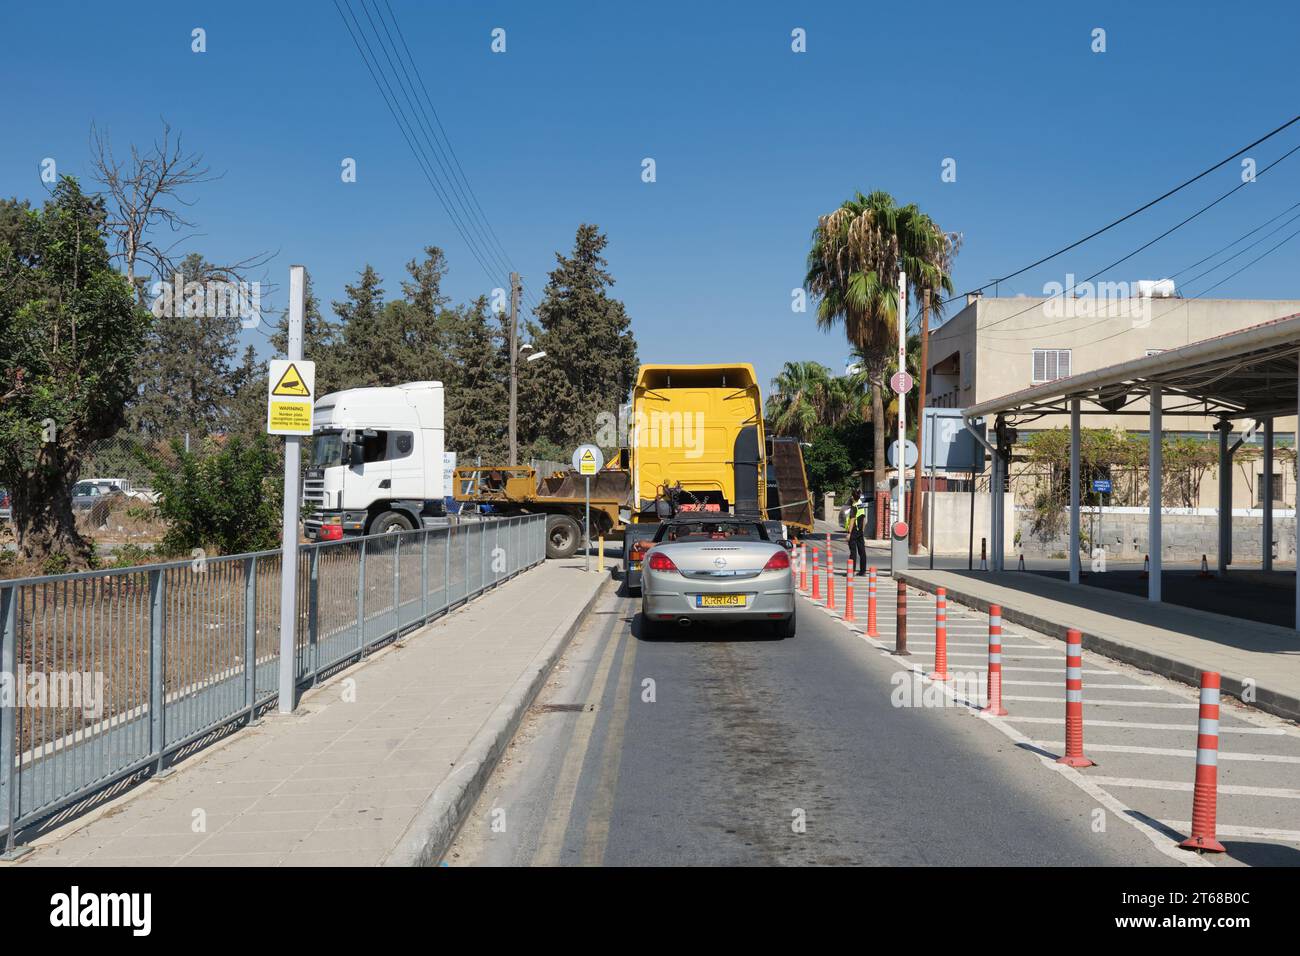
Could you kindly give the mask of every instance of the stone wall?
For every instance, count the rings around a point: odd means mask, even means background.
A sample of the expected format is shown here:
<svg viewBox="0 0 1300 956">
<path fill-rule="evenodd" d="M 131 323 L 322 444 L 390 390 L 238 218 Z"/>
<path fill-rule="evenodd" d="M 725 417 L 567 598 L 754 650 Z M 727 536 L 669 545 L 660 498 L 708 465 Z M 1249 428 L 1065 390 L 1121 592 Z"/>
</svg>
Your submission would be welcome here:
<svg viewBox="0 0 1300 956">
<path fill-rule="evenodd" d="M 1208 556 L 1211 565 L 1215 565 L 1218 546 L 1218 517 L 1213 514 L 1166 514 L 1162 515 L 1162 553 L 1165 560 L 1198 560 L 1203 554 Z M 1086 541 L 1099 527 L 1098 544 L 1104 545 L 1112 558 L 1139 559 L 1148 552 L 1148 514 L 1103 512 L 1099 523 L 1095 512 L 1085 509 L 1081 515 L 1081 537 Z M 1262 553 L 1262 515 L 1232 516 L 1233 563 L 1259 563 Z M 1008 556 L 1022 551 L 1027 555 L 1048 556 L 1068 551 L 1068 523 L 1060 536 L 1045 542 L 1030 532 L 1030 511 L 1017 508 L 1016 524 L 1022 546 L 1008 550 Z M 1295 517 L 1274 515 L 1273 524 L 1274 556 L 1277 561 L 1291 560 L 1295 551 Z"/>
</svg>

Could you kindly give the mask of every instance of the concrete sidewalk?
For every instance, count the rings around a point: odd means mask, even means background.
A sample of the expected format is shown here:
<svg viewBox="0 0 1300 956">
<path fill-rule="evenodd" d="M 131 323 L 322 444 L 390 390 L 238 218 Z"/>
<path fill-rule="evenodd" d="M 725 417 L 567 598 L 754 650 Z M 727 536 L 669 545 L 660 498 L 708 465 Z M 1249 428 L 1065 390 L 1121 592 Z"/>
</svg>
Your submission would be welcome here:
<svg viewBox="0 0 1300 956">
<path fill-rule="evenodd" d="M 551 669 L 610 576 L 583 572 L 583 560 L 547 561 L 336 676 L 305 695 L 295 716 L 272 716 L 177 767 L 175 773 L 147 783 L 72 826 L 38 839 L 17 865 L 424 865 L 437 862 Z"/>
<path fill-rule="evenodd" d="M 1155 604 L 1135 596 L 1076 585 L 1032 573 L 921 570 L 902 572 L 900 577 L 910 585 L 929 592 L 944 586 L 950 600 L 981 610 L 998 603 L 1005 619 L 1047 635 L 1063 638 L 1068 627 L 1081 630 L 1085 649 L 1196 686 L 1202 670 L 1220 672 L 1225 692 L 1241 699 L 1253 682 L 1253 706 L 1289 720 L 1300 720 L 1300 636 L 1294 630 L 1164 603 Z"/>
</svg>

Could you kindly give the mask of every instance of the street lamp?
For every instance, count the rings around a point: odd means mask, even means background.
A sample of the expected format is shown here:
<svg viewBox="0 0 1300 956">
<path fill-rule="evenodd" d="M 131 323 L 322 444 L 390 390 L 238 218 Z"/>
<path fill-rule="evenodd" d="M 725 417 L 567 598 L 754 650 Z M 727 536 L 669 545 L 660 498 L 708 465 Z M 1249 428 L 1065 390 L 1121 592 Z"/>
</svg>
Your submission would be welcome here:
<svg viewBox="0 0 1300 956">
<path fill-rule="evenodd" d="M 521 355 L 525 356 L 525 361 L 532 362 L 545 357 L 547 353 L 543 350 L 535 351 L 531 343 L 524 343 L 516 349 L 511 351 L 508 430 L 509 440 L 510 465 L 517 465 L 517 378 L 517 357 Z"/>
</svg>

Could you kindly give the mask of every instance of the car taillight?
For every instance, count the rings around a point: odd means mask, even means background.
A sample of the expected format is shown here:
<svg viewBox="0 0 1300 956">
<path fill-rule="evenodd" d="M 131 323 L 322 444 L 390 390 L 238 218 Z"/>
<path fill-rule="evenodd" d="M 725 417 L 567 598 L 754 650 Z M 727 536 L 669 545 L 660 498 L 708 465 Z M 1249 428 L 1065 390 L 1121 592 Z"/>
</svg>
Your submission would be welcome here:
<svg viewBox="0 0 1300 956">
<path fill-rule="evenodd" d="M 672 560 L 667 555 L 660 552 L 656 552 L 650 555 L 648 566 L 650 570 L 661 572 L 677 572 L 678 569 Z"/>
<path fill-rule="evenodd" d="M 630 549 L 629 555 L 632 560 L 639 561 L 643 559 L 645 554 L 649 549 L 651 544 L 649 540 L 641 540 L 633 543 Z"/>
<path fill-rule="evenodd" d="M 788 553 L 783 549 L 773 554 L 764 567 L 764 571 L 773 570 L 782 570 L 789 569 L 791 565 L 790 559 Z"/>
</svg>

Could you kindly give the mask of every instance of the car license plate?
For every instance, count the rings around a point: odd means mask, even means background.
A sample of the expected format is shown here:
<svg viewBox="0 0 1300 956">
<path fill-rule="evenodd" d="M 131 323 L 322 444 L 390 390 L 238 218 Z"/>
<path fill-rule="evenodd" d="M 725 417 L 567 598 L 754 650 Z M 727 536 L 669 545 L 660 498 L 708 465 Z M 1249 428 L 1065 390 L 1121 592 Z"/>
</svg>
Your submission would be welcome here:
<svg viewBox="0 0 1300 956">
<path fill-rule="evenodd" d="M 697 607 L 745 607 L 746 598 L 744 594 L 705 594 L 697 596 Z"/>
</svg>

